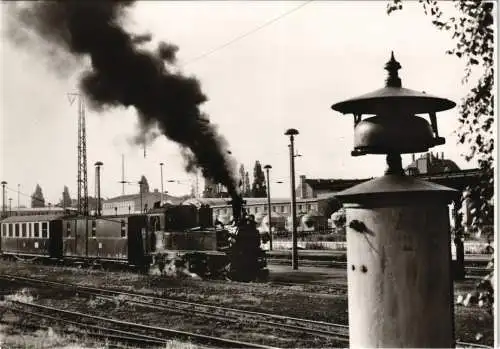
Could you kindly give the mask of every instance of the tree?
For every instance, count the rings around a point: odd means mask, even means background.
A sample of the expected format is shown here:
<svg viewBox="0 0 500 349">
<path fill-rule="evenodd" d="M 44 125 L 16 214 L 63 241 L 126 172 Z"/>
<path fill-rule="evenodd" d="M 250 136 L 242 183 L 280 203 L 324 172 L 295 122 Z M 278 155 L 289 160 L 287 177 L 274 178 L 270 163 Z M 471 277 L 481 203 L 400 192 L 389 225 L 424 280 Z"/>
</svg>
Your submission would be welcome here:
<svg viewBox="0 0 500 349">
<path fill-rule="evenodd" d="M 256 161 L 254 168 L 254 180 L 252 186 L 252 197 L 266 197 L 267 195 L 265 177 L 262 167 L 259 161 Z"/>
<path fill-rule="evenodd" d="M 31 207 L 35 208 L 36 207 L 45 207 L 45 201 L 41 187 L 37 184 L 34 192 L 31 197 Z"/>
<path fill-rule="evenodd" d="M 250 196 L 251 194 L 250 182 L 249 175 L 248 171 L 245 172 L 244 183 L 244 196 Z"/>
<path fill-rule="evenodd" d="M 62 194 L 62 198 L 60 204 L 61 207 L 71 207 L 72 201 L 72 200 L 69 193 L 69 188 L 66 186 L 65 185 Z"/>
<path fill-rule="evenodd" d="M 445 52 L 465 61 L 466 65 L 462 83 L 469 83 L 473 73 L 477 72 L 480 76 L 469 92 L 461 101 L 459 108 L 459 118 L 460 126 L 457 133 L 459 143 L 468 144 L 468 152 L 463 155 L 467 161 L 476 160 L 482 173 L 479 185 L 469 188 L 471 198 L 476 201 L 479 209 L 473 212 L 472 229 L 481 229 L 485 225 L 493 224 L 494 194 L 494 165 L 493 161 L 494 139 L 494 98 L 493 94 L 494 74 L 494 57 L 493 2 L 469 1 L 458 1 L 453 3 L 458 12 L 458 16 L 445 18 L 444 14 L 436 1 L 430 0 L 419 0 L 423 7 L 425 14 L 430 16 L 433 24 L 437 29 L 451 32 L 454 47 Z M 390 0 L 387 7 L 388 14 L 403 8 L 402 0 Z"/>
<path fill-rule="evenodd" d="M 245 189 L 245 169 L 243 164 L 241 164 L 239 170 L 239 185 L 242 196 L 246 196 Z"/>
<path fill-rule="evenodd" d="M 479 77 L 469 92 L 461 101 L 459 108 L 459 120 L 460 124 L 457 134 L 459 143 L 468 144 L 469 150 L 464 156 L 467 161 L 476 160 L 482 173 L 479 184 L 466 189 L 468 196 L 475 204 L 476 209 L 471 211 L 472 219 L 470 228 L 480 231 L 486 226 L 493 224 L 494 204 L 494 161 L 493 156 L 495 131 L 493 127 L 494 121 L 494 31 L 493 2 L 471 1 L 458 1 L 453 3 L 459 15 L 446 18 L 436 0 L 419 0 L 423 8 L 425 14 L 430 16 L 433 25 L 437 28 L 451 33 L 455 46 L 446 52 L 466 61 L 466 65 L 462 83 L 468 83 L 473 73 L 478 73 Z M 477 285 L 476 291 L 469 293 L 465 299 L 460 301 L 464 306 L 473 303 L 487 306 L 487 310 L 492 316 L 493 310 L 494 289 L 492 280 L 493 274 L 493 257 L 489 266 L 492 272 Z M 402 0 L 390 0 L 387 7 L 388 14 L 403 8 Z"/>
<path fill-rule="evenodd" d="M 140 193 L 150 193 L 149 186 L 147 179 L 144 175 L 142 175 L 140 181 Z"/>
</svg>

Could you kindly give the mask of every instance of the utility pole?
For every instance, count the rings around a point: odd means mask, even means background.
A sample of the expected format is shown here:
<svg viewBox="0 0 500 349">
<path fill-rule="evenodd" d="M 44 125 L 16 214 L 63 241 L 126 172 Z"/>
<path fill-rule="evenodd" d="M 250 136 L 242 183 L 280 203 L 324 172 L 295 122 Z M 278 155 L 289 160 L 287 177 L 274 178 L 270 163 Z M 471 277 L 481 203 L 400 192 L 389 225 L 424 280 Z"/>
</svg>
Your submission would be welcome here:
<svg viewBox="0 0 500 349">
<path fill-rule="evenodd" d="M 11 202 L 12 204 L 12 198 L 7 199 L 9 200 L 9 216 L 13 215 L 12 214 L 12 207 Z"/>
<path fill-rule="evenodd" d="M 71 106 L 76 99 L 78 102 L 78 177 L 77 181 L 78 193 L 78 212 L 83 215 L 88 215 L 88 192 L 87 169 L 86 140 L 86 132 L 85 109 L 84 101 L 80 93 L 69 93 L 68 98 Z"/>
<path fill-rule="evenodd" d="M 6 200 L 5 191 L 5 187 L 7 183 L 6 181 L 3 181 L 1 182 L 2 186 L 2 217 L 5 217 L 6 215 Z"/>
<path fill-rule="evenodd" d="M 124 154 L 122 154 L 122 179 L 120 183 L 122 184 L 122 195 L 125 195 L 125 185 L 126 181 L 125 183 L 124 172 Z"/>
<path fill-rule="evenodd" d="M 272 251 L 272 231 L 271 227 L 272 223 L 271 216 L 271 206 L 270 181 L 269 170 L 273 167 L 270 165 L 265 165 L 264 168 L 266 169 L 267 181 L 267 191 L 268 211 L 268 220 L 270 245 L 269 246 L 269 250 Z"/>
<path fill-rule="evenodd" d="M 298 130 L 291 128 L 286 131 L 284 134 L 290 137 L 290 142 L 289 146 L 290 154 L 290 166 L 291 188 L 291 206 L 292 228 L 292 269 L 297 270 L 298 268 L 298 261 L 297 238 L 296 213 L 296 207 L 295 184 L 295 174 L 294 157 L 295 159 L 294 150 L 294 136 L 299 134 Z"/>
<path fill-rule="evenodd" d="M 164 190 L 163 183 L 163 167 L 164 163 L 162 162 L 160 163 L 161 177 L 161 190 L 160 203 L 160 207 L 163 203 L 163 194 Z"/>
<path fill-rule="evenodd" d="M 95 163 L 96 169 L 96 174 L 97 194 L 97 210 L 96 214 L 97 216 L 101 216 L 102 212 L 101 205 L 100 184 L 100 167 L 104 164 L 100 161 L 99 161 Z"/>
</svg>

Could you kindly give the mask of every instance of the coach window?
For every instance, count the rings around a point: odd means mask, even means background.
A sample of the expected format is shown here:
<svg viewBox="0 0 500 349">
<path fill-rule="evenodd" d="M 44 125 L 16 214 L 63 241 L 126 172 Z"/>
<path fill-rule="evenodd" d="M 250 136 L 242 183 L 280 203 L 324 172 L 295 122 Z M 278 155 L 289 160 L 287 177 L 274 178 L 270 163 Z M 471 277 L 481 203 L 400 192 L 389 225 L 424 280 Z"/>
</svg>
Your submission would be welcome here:
<svg viewBox="0 0 500 349">
<path fill-rule="evenodd" d="M 276 212 L 277 207 L 276 206 L 272 206 L 272 211 L 275 212 Z"/>
<path fill-rule="evenodd" d="M 33 237 L 32 232 L 32 224 L 34 223 L 28 223 L 28 237 Z"/>
<path fill-rule="evenodd" d="M 7 233 L 6 235 L 6 225 L 4 224 L 1 225 L 2 229 L 2 237 L 6 237 Z"/>
<path fill-rule="evenodd" d="M 42 229 L 41 227 L 42 233 L 42 238 L 47 238 L 48 236 L 48 223 L 46 222 L 42 222 Z"/>
<path fill-rule="evenodd" d="M 279 208 L 281 208 L 281 212 L 284 213 L 285 212 L 285 208 L 283 205 Z"/>
<path fill-rule="evenodd" d="M 66 225 L 66 236 L 69 237 L 71 236 L 71 222 L 67 222 Z"/>
<path fill-rule="evenodd" d="M 27 230 L 26 223 L 22 223 L 22 227 L 20 228 L 22 228 L 21 233 L 22 233 L 22 237 L 26 237 L 27 235 Z"/>
<path fill-rule="evenodd" d="M 307 204 L 307 209 L 308 211 L 311 210 L 311 205 L 309 204 Z"/>
<path fill-rule="evenodd" d="M 92 222 L 92 230 L 91 235 L 92 237 L 96 237 L 96 222 L 94 219 Z"/>
<path fill-rule="evenodd" d="M 15 223 L 15 237 L 19 237 L 20 233 L 20 230 L 19 223 Z"/>
<path fill-rule="evenodd" d="M 36 222 L 34 224 L 34 236 L 35 238 L 39 238 L 40 237 L 39 232 L 39 224 L 40 223 Z"/>
<path fill-rule="evenodd" d="M 126 237 L 126 225 L 125 220 L 121 220 L 121 236 L 122 238 Z"/>
</svg>

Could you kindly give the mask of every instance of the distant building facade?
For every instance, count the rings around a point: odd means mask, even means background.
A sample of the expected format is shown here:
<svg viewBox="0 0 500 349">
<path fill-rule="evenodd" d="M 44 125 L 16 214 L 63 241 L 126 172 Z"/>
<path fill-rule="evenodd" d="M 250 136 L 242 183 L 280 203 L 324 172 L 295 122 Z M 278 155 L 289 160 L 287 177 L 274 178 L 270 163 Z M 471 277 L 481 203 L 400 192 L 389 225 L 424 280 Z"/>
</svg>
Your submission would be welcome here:
<svg viewBox="0 0 500 349">
<path fill-rule="evenodd" d="M 152 192 L 124 195 L 104 200 L 102 210 L 102 215 L 109 215 L 139 213 L 154 207 L 154 204 L 161 201 L 161 193 L 156 189 Z M 168 202 L 172 204 L 180 204 L 185 198 L 179 198 L 163 193 L 163 202 Z"/>
<path fill-rule="evenodd" d="M 415 159 L 415 154 L 412 154 L 412 163 L 406 167 L 405 171 L 407 175 L 432 174 L 442 173 L 447 172 L 456 172 L 461 170 L 452 160 L 444 158 L 444 153 L 435 153 L 429 152 L 421 155 L 419 158 Z"/>
</svg>

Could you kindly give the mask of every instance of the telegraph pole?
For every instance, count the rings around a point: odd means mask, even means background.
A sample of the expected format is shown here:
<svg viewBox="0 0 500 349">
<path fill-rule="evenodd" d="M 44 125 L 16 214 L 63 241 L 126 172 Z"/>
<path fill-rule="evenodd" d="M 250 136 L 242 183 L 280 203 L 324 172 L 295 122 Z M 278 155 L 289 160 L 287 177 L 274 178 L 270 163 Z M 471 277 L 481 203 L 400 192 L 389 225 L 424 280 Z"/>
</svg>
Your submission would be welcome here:
<svg viewBox="0 0 500 349">
<path fill-rule="evenodd" d="M 160 203 L 160 207 L 163 203 L 163 194 L 164 190 L 163 183 L 163 167 L 164 163 L 162 162 L 160 163 L 161 177 L 161 190 Z"/>
<path fill-rule="evenodd" d="M 5 187 L 7 183 L 6 181 L 3 181 L 1 182 L 2 186 L 2 217 L 5 217 L 6 215 L 6 200 L 5 191 Z"/>
<path fill-rule="evenodd" d="M 269 250 L 272 251 L 272 231 L 271 226 L 272 222 L 271 217 L 271 204 L 270 183 L 270 177 L 269 172 L 272 167 L 271 165 L 265 165 L 264 168 L 266 169 L 267 181 L 267 191 L 268 211 L 268 216 L 269 236 L 269 242 L 270 242 L 269 246 Z"/>
<path fill-rule="evenodd" d="M 125 195 L 125 188 L 124 184 L 126 183 L 124 177 L 124 154 L 122 154 L 122 179 L 120 183 L 122 184 L 122 195 Z"/>
</svg>

